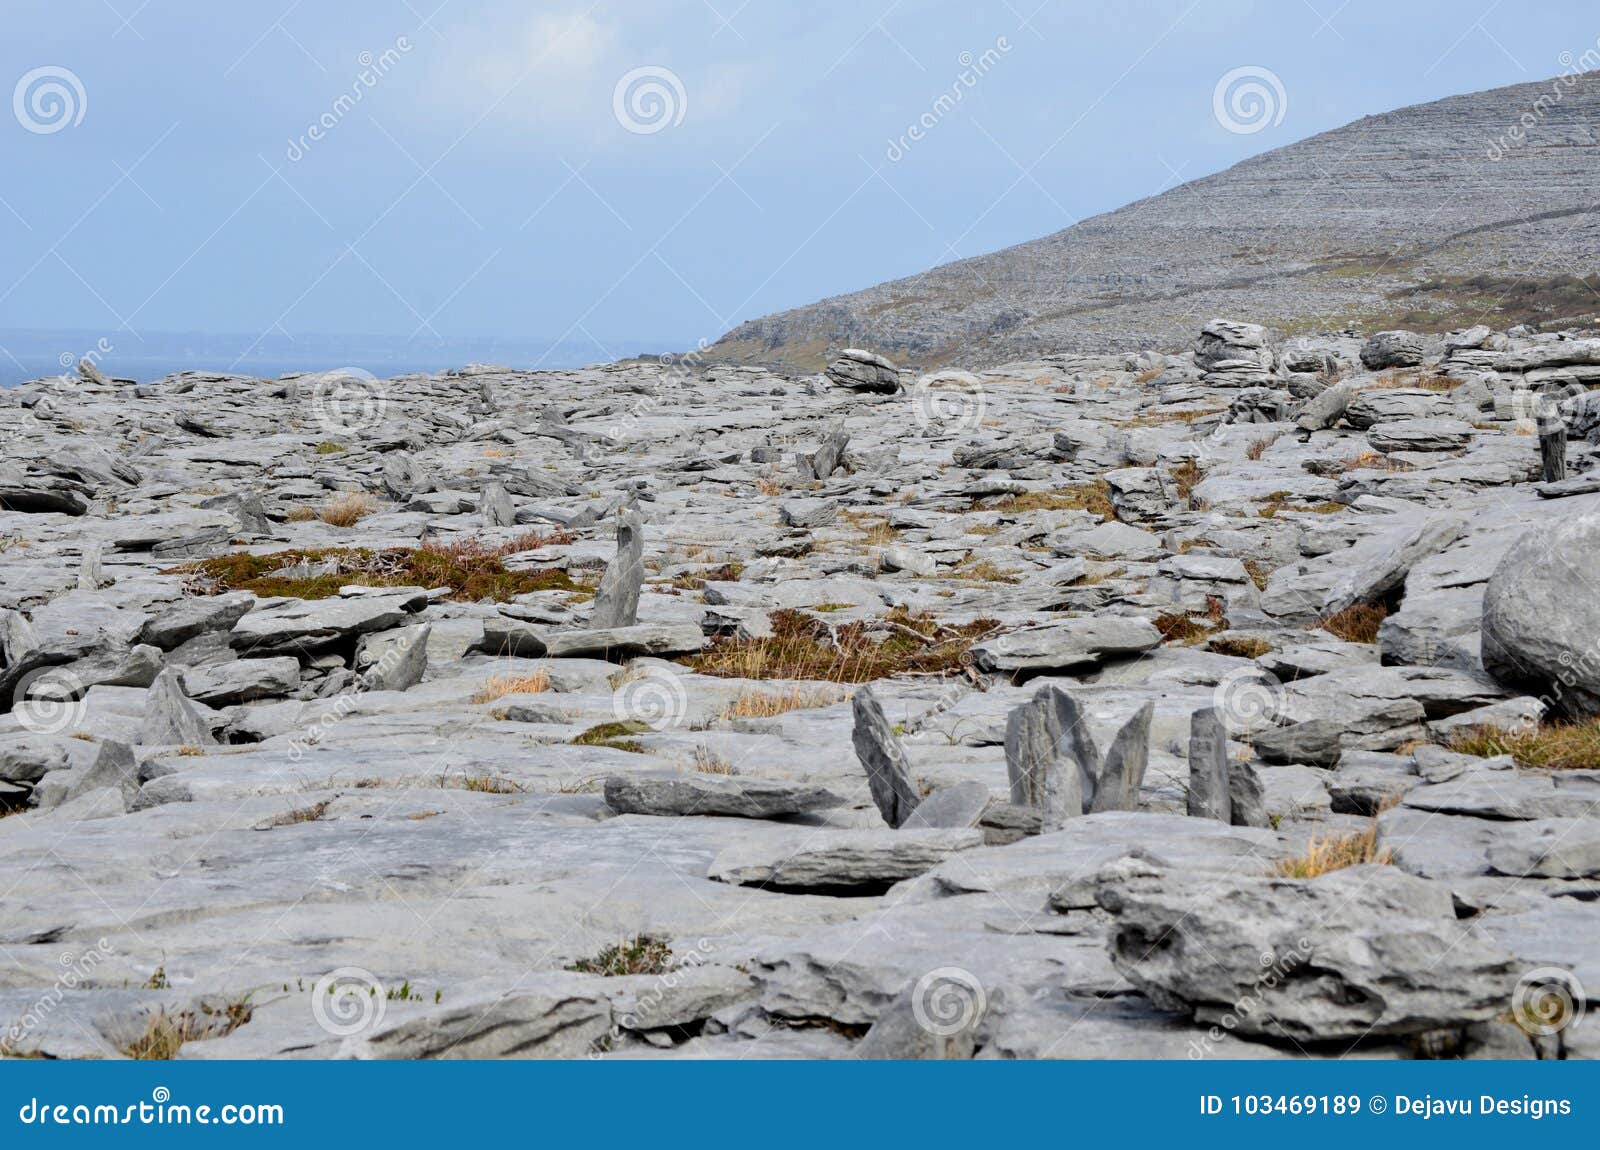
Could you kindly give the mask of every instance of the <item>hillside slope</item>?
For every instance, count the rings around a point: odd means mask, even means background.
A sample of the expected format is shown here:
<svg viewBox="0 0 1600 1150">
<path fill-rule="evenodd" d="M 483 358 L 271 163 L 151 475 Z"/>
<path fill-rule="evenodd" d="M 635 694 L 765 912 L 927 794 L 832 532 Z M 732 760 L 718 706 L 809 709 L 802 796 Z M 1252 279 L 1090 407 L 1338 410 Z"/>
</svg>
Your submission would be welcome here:
<svg viewBox="0 0 1600 1150">
<path fill-rule="evenodd" d="M 1028 243 L 743 324 L 714 346 L 715 355 L 809 370 L 840 346 L 864 345 L 921 366 L 977 365 L 1057 351 L 1119 349 L 1183 343 L 1213 314 L 1246 314 L 1294 333 L 1353 325 L 1443 330 L 1483 319 L 1495 325 L 1586 318 L 1600 311 L 1600 74 L 1583 74 L 1464 95 L 1368 117 Z"/>
</svg>

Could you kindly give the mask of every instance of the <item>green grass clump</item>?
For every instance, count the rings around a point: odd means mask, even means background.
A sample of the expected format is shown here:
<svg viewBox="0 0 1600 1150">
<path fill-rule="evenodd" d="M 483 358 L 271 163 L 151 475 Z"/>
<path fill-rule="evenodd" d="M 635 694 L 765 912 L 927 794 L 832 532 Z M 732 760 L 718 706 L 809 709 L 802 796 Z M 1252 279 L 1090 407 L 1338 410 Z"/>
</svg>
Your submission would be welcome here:
<svg viewBox="0 0 1600 1150">
<path fill-rule="evenodd" d="M 605 747 L 632 753 L 645 753 L 645 748 L 637 740 L 627 737 L 645 733 L 651 730 L 647 723 L 631 721 L 616 721 L 598 724 L 581 733 L 572 740 L 572 745 Z"/>
</svg>

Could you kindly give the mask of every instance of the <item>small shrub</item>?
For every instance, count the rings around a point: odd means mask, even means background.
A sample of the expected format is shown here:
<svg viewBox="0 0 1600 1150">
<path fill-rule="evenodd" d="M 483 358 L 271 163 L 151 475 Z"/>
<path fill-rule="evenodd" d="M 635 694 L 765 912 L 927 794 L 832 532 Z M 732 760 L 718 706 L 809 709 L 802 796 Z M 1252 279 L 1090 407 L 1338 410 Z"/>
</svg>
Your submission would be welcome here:
<svg viewBox="0 0 1600 1150">
<path fill-rule="evenodd" d="M 322 820 L 331 806 L 333 799 L 322 800 L 307 807 L 292 809 L 258 823 L 254 829 L 265 830 Z"/>
<path fill-rule="evenodd" d="M 346 450 L 344 446 L 334 441 L 324 441 L 317 444 L 315 448 L 315 453 L 320 456 L 324 456 L 342 452 Z"/>
<path fill-rule="evenodd" d="M 642 934 L 604 948 L 592 958 L 579 959 L 564 969 L 571 971 L 608 977 L 631 975 L 659 975 L 667 973 L 672 967 L 673 953 L 667 941 Z"/>
<path fill-rule="evenodd" d="M 1256 559 L 1245 559 L 1242 564 L 1258 589 L 1263 590 L 1267 587 L 1274 569 L 1264 561 Z"/>
</svg>

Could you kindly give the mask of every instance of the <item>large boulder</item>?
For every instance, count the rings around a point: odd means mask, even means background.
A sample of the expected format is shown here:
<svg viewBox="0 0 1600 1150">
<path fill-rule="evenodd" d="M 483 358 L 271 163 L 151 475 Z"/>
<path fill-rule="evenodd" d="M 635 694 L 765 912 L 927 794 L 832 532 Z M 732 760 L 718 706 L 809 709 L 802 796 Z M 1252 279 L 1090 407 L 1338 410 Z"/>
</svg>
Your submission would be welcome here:
<svg viewBox="0 0 1600 1150">
<path fill-rule="evenodd" d="M 901 388 L 899 369 L 885 357 L 864 350 L 848 348 L 841 351 L 836 359 L 825 370 L 826 377 L 837 386 L 859 392 L 893 394 Z"/>
<path fill-rule="evenodd" d="M 1489 579 L 1484 595 L 1481 650 L 1484 668 L 1502 682 L 1546 697 L 1551 708 L 1570 718 L 1600 717 L 1600 599 L 1590 592 L 1590 572 L 1600 540 L 1600 516 L 1591 514 L 1565 522 L 1548 522 L 1533 529 L 1509 549 Z"/>
<path fill-rule="evenodd" d="M 1360 349 L 1360 361 L 1370 370 L 1416 366 L 1422 363 L 1426 349 L 1424 338 L 1416 333 L 1402 330 L 1391 330 L 1374 334 Z"/>
</svg>

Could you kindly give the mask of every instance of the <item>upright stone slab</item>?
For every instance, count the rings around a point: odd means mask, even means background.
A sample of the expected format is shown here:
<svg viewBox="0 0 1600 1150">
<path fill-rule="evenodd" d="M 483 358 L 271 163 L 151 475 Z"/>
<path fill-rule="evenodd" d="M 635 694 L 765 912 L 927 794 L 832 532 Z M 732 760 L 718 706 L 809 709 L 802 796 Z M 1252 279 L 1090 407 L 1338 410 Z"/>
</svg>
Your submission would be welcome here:
<svg viewBox="0 0 1600 1150">
<path fill-rule="evenodd" d="M 1054 703 L 1045 690 L 1011 711 L 1008 715 L 1004 746 L 1012 804 L 1023 806 L 1043 807 L 1045 798 L 1047 777 L 1056 767 L 1062 732 Z"/>
<path fill-rule="evenodd" d="M 887 824 L 897 829 L 903 825 L 921 801 L 920 793 L 912 778 L 906 756 L 871 688 L 863 686 L 855 694 L 853 700 L 854 723 L 852 741 L 857 754 L 867 772 L 869 785 L 874 801 Z"/>
<path fill-rule="evenodd" d="M 209 725 L 184 692 L 180 671 L 170 665 L 160 673 L 148 690 L 141 724 L 139 742 L 143 745 L 207 746 L 216 743 Z"/>
<path fill-rule="evenodd" d="M 1258 774 L 1250 762 L 1234 761 L 1228 764 L 1227 785 L 1230 809 L 1230 823 L 1234 826 L 1266 829 L 1271 826 L 1271 820 L 1265 806 L 1263 788 Z"/>
<path fill-rule="evenodd" d="M 588 629 L 595 630 L 634 626 L 637 622 L 637 611 L 644 577 L 643 558 L 643 523 L 638 513 L 627 508 L 617 511 L 617 555 L 602 577 Z"/>
<path fill-rule="evenodd" d="M 1063 778 L 1056 781 L 1064 802 L 1067 794 L 1075 791 L 1079 798 L 1078 813 L 1089 814 L 1098 789 L 1102 768 L 1100 753 L 1082 708 L 1072 696 L 1057 688 L 1051 688 L 1051 695 L 1061 733 L 1057 748 L 1065 761 L 1063 765 L 1076 773 L 1076 783 Z"/>
<path fill-rule="evenodd" d="M 427 645 L 431 630 L 431 622 L 365 635 L 358 642 L 355 654 L 356 667 L 361 673 L 361 683 L 364 690 L 403 691 L 421 682 L 427 666 Z"/>
<path fill-rule="evenodd" d="M 849 433 L 840 425 L 836 425 L 830 431 L 812 458 L 811 464 L 816 480 L 827 480 L 840 465 L 850 438 Z"/>
<path fill-rule="evenodd" d="M 485 484 L 480 496 L 479 507 L 485 526 L 492 527 L 509 527 L 515 525 L 515 509 L 509 493 L 503 485 L 498 483 Z"/>
<path fill-rule="evenodd" d="M 1101 766 L 1091 811 L 1095 813 L 1115 810 L 1132 811 L 1139 809 L 1139 797 L 1148 763 L 1150 726 L 1153 714 L 1153 703 L 1146 701 L 1122 727 L 1115 736 Z"/>
<path fill-rule="evenodd" d="M 1005 746 L 1012 804 L 1040 809 L 1043 831 L 1058 830 L 1065 820 L 1085 814 L 1083 772 L 1080 763 L 1083 740 L 1088 737 L 1079 709 L 1067 694 L 1054 687 L 1044 687 L 1031 700 L 1013 710 L 1008 718 Z M 1092 772 L 1098 771 L 1090 741 L 1088 752 Z"/>
<path fill-rule="evenodd" d="M 1191 816 L 1215 819 L 1229 825 L 1232 821 L 1226 729 L 1216 707 L 1197 710 L 1192 714 L 1189 747 L 1190 776 L 1187 813 Z"/>
</svg>

